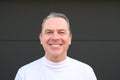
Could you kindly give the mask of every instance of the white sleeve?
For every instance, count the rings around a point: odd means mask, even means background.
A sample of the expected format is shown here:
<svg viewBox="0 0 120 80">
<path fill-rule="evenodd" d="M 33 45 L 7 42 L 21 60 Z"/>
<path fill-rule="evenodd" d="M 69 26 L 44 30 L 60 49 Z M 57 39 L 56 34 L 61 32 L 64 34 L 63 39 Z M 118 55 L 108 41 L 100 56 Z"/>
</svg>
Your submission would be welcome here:
<svg viewBox="0 0 120 80">
<path fill-rule="evenodd" d="M 96 76 L 94 75 L 96 74 L 93 74 L 90 79 L 91 80 L 97 80 Z"/>
<path fill-rule="evenodd" d="M 22 68 L 20 68 L 17 73 L 14 80 L 26 80 L 25 77 L 25 72 L 26 71 L 22 70 Z"/>
<path fill-rule="evenodd" d="M 97 80 L 96 76 L 93 70 L 93 68 L 91 72 L 90 80 Z"/>
<path fill-rule="evenodd" d="M 18 71 L 15 77 L 15 80 L 22 80 L 22 79 L 20 75 L 19 71 Z"/>
</svg>

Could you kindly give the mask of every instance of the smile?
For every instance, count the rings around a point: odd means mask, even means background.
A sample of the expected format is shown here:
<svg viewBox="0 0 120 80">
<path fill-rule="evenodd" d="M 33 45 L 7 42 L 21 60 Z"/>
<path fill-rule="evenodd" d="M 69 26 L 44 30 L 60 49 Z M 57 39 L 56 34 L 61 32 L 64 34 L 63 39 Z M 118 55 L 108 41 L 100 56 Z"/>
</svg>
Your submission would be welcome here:
<svg viewBox="0 0 120 80">
<path fill-rule="evenodd" d="M 57 47 L 63 45 L 61 44 L 50 44 L 50 46 Z"/>
</svg>

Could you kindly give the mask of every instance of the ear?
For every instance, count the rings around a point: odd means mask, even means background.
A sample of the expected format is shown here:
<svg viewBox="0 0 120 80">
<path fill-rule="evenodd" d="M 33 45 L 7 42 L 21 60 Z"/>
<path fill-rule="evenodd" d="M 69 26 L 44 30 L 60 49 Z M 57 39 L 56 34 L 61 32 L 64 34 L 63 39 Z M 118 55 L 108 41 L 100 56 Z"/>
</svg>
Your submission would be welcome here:
<svg viewBox="0 0 120 80">
<path fill-rule="evenodd" d="M 69 46 L 70 45 L 71 45 L 72 38 L 72 34 L 70 34 Z"/>
<path fill-rule="evenodd" d="M 40 32 L 39 37 L 40 42 L 42 45 L 42 37 L 41 39 L 42 35 Z"/>
</svg>

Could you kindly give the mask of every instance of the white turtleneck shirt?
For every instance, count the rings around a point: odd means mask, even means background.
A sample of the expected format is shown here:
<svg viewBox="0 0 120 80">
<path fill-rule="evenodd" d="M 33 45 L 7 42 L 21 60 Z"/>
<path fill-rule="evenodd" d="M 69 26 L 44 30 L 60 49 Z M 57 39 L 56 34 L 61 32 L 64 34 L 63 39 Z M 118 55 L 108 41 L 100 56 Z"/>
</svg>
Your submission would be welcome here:
<svg viewBox="0 0 120 80">
<path fill-rule="evenodd" d="M 54 63 L 56 62 L 52 62 L 50 61 L 45 57 L 43 57 L 39 59 L 26 65 L 25 65 L 19 69 L 16 75 L 15 80 L 97 80 L 93 70 L 90 66 L 77 60 L 73 59 L 69 57 L 67 57 L 64 61 L 58 62 Z"/>
</svg>

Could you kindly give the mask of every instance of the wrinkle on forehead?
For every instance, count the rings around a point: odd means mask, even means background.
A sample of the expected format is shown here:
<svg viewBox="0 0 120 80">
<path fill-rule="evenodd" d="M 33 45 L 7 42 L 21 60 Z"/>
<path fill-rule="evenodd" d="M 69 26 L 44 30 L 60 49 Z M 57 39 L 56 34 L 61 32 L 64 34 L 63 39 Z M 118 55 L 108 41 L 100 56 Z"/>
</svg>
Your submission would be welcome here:
<svg viewBox="0 0 120 80">
<path fill-rule="evenodd" d="M 60 18 L 60 17 L 52 17 L 52 18 L 49 18 L 45 21 L 43 26 L 45 26 L 47 23 L 48 25 L 62 25 L 63 24 L 68 26 L 67 22 L 63 18 Z M 62 24 L 61 24 L 62 23 Z"/>
<path fill-rule="evenodd" d="M 69 30 L 69 26 L 66 21 L 62 18 L 56 17 L 51 18 L 47 19 L 43 25 L 43 30 L 46 29 L 64 29 Z"/>
</svg>

